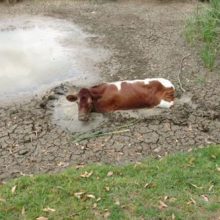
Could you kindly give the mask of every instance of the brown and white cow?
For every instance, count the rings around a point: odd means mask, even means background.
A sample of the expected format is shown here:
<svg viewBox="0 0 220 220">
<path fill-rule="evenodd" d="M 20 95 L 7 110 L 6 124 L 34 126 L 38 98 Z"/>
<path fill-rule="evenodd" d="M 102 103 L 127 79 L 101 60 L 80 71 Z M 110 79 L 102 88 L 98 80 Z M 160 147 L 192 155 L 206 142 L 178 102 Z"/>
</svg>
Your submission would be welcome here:
<svg viewBox="0 0 220 220">
<path fill-rule="evenodd" d="M 102 113 L 115 111 L 118 110 L 125 110 L 141 108 L 154 108 L 152 107 L 170 108 L 174 103 L 174 97 L 175 89 L 173 85 L 169 80 L 161 78 L 150 78 L 142 80 L 122 81 L 105 83 L 88 88 L 82 88 L 78 93 L 74 94 L 67 95 L 67 100 L 71 102 L 77 102 L 78 106 L 78 120 L 85 121 L 89 120 L 90 112 L 98 112 Z"/>
</svg>

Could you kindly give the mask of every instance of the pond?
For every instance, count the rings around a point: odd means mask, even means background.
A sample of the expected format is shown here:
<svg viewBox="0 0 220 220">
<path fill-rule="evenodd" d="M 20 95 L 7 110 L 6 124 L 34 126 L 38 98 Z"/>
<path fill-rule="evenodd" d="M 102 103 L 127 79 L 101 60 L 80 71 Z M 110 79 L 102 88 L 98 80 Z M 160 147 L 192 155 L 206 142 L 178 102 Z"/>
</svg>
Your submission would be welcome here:
<svg viewBox="0 0 220 220">
<path fill-rule="evenodd" d="M 1 19 L 0 26 L 0 64 L 1 68 L 0 75 L 0 100 L 10 100 L 22 98 L 26 95 L 38 94 L 44 90 L 52 87 L 64 81 L 70 81 L 77 86 L 95 83 L 99 81 L 99 76 L 98 71 L 94 65 L 104 60 L 108 57 L 108 52 L 101 48 L 92 48 L 87 41 L 94 36 L 84 32 L 76 25 L 65 20 L 45 17 L 20 16 L 15 18 Z"/>
</svg>

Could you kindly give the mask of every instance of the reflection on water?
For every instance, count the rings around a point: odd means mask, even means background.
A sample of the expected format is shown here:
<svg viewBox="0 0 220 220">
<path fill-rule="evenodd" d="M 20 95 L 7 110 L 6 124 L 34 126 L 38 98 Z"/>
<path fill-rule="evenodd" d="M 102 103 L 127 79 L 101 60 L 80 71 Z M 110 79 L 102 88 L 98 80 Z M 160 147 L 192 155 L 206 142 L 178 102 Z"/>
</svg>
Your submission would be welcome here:
<svg viewBox="0 0 220 220">
<path fill-rule="evenodd" d="M 90 48 L 88 45 L 87 40 L 91 35 L 86 34 L 79 29 L 78 27 L 67 21 L 45 17 L 19 17 L 6 20 L 1 20 L 0 25 L 0 64 L 1 68 L 0 75 L 0 90 L 1 98 L 17 96 L 19 94 L 38 92 L 43 89 L 56 85 L 62 81 L 69 80 L 73 81 L 76 85 L 85 84 L 85 77 L 87 83 L 94 83 L 98 81 L 97 71 L 94 67 L 95 63 L 99 62 L 107 57 L 107 52 L 99 48 Z"/>
</svg>

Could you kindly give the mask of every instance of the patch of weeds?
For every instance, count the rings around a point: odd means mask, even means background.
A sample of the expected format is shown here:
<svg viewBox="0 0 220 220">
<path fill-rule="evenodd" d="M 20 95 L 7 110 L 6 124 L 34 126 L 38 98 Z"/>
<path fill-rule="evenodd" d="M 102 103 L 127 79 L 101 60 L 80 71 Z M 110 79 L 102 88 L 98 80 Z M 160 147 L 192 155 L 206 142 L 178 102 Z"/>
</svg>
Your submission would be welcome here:
<svg viewBox="0 0 220 220">
<path fill-rule="evenodd" d="M 216 55 L 216 50 L 212 47 L 208 46 L 210 45 L 206 45 L 204 46 L 206 47 L 202 48 L 201 53 L 201 57 L 204 63 L 205 67 L 209 68 L 211 71 L 213 68 L 215 63 Z"/>
<path fill-rule="evenodd" d="M 200 85 L 204 85 L 206 82 L 206 78 L 204 76 L 200 76 L 200 74 L 196 79 L 196 83 Z"/>
<path fill-rule="evenodd" d="M 185 34 L 187 41 L 193 45 L 193 46 L 197 46 L 199 47 L 201 52 L 200 53 L 201 58 L 205 66 L 206 67 L 212 71 L 215 66 L 215 62 L 219 51 L 220 45 L 219 34 L 220 36 L 220 1 L 218 0 L 210 0 L 210 4 L 208 4 L 208 6 L 198 8 L 197 12 L 187 21 Z"/>
</svg>

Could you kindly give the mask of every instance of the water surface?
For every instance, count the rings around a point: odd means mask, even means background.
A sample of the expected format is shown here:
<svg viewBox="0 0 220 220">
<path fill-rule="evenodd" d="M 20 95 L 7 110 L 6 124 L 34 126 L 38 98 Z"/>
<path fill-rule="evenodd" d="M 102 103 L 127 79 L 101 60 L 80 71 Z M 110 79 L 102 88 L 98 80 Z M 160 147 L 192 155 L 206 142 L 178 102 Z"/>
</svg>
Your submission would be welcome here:
<svg viewBox="0 0 220 220">
<path fill-rule="evenodd" d="M 81 85 L 92 84 L 99 81 L 98 71 L 94 65 L 104 60 L 108 55 L 107 51 L 101 48 L 92 48 L 88 43 L 88 39 L 93 36 L 84 32 L 77 26 L 69 22 L 64 20 L 45 17 L 39 17 L 21 16 L 16 18 L 6 19 L 2 19 L 0 23 L 0 64 L 1 68 L 0 75 L 0 100 L 5 99 L 10 99 L 27 94 L 33 94 L 56 85 L 64 81 L 71 81 L 77 85 Z"/>
</svg>

